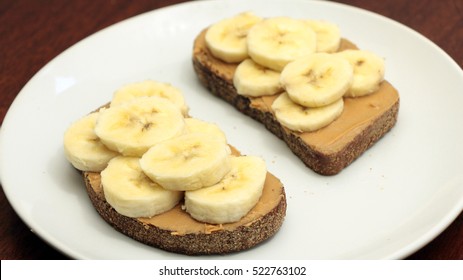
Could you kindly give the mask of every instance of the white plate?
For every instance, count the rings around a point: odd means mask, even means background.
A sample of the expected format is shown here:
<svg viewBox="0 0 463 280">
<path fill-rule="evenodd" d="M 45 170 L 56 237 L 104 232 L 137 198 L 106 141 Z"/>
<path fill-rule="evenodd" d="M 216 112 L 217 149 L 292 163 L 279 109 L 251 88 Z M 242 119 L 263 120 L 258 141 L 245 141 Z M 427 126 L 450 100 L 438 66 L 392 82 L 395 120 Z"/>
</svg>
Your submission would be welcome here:
<svg viewBox="0 0 463 280">
<path fill-rule="evenodd" d="M 463 208 L 463 132 L 461 124 L 463 117 L 463 73 L 451 58 L 427 39 L 399 23 L 363 10 L 330 2 L 315 2 L 303 0 L 279 1 L 229 1 L 192 2 L 153 11 L 119 23 L 93 35 L 70 48 L 50 62 L 27 83 L 15 100 L 4 120 L 0 145 L 1 183 L 12 206 L 33 231 L 56 248 L 74 258 L 105 259 L 190 258 L 170 253 L 138 243 L 114 230 L 100 218 L 91 205 L 79 174 L 65 161 L 62 145 L 64 131 L 70 123 L 109 100 L 114 90 L 125 83 L 150 79 L 169 82 L 183 90 L 193 116 L 218 123 L 225 131 L 230 142 L 244 153 L 262 156 L 267 162 L 269 170 L 281 178 L 286 188 L 288 199 L 287 216 L 283 226 L 276 236 L 260 246 L 244 252 L 218 257 L 222 259 L 360 259 L 403 258 L 425 245 L 450 224 Z M 220 19 L 249 9 L 262 16 L 287 16 L 325 19 L 337 23 L 341 28 L 343 36 L 386 58 L 386 78 L 400 90 L 401 104 L 398 123 L 388 134 L 339 175 L 328 177 L 317 175 L 302 164 L 281 141 L 264 129 L 262 125 L 241 114 L 223 101 L 210 95 L 199 83 L 192 69 L 191 54 L 194 37 L 206 26 Z"/>
</svg>

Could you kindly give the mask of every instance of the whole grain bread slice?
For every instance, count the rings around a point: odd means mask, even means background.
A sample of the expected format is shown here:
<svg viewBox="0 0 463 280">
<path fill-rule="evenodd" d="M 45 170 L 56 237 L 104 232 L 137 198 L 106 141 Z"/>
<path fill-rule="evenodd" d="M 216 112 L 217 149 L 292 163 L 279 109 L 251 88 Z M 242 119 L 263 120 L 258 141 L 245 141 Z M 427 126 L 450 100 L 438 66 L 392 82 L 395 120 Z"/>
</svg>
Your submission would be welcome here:
<svg viewBox="0 0 463 280">
<path fill-rule="evenodd" d="M 182 209 L 182 202 L 172 209 L 162 214 L 149 218 L 132 218 L 121 215 L 105 200 L 99 172 L 82 172 L 87 192 L 94 207 L 101 217 L 116 230 L 142 243 L 171 252 L 189 255 L 200 255 L 225 254 L 249 249 L 263 242 L 276 234 L 282 225 L 286 214 L 286 197 L 285 190 L 280 180 L 270 173 L 267 173 L 263 194 L 254 208 L 244 217 L 239 221 L 235 223 L 215 225 L 196 221 Z"/>
<path fill-rule="evenodd" d="M 201 83 L 213 94 L 221 98 L 232 105 L 238 110 L 263 124 L 266 128 L 285 142 L 293 153 L 299 157 L 309 168 L 322 175 L 334 175 L 338 173 L 351 163 L 389 131 L 396 124 L 399 108 L 399 96 L 397 90 L 387 81 L 382 82 L 379 90 L 369 96 L 354 98 L 344 98 L 344 111 L 338 119 L 326 127 L 310 133 L 303 133 L 290 130 L 280 124 L 271 109 L 271 104 L 277 95 L 260 97 L 247 97 L 238 94 L 233 84 L 233 75 L 238 64 L 226 63 L 214 57 L 208 49 L 205 43 L 206 28 L 195 38 L 192 57 L 194 70 Z M 358 48 L 351 42 L 342 38 L 340 50 Z"/>
</svg>

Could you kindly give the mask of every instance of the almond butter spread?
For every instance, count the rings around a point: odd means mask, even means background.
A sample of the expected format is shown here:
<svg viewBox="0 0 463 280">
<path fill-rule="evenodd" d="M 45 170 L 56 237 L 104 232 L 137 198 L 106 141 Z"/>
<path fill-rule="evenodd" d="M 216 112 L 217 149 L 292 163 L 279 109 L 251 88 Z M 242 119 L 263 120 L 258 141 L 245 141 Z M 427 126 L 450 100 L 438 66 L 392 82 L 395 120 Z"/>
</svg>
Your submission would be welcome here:
<svg viewBox="0 0 463 280">
<path fill-rule="evenodd" d="M 399 98 L 397 90 L 387 81 L 383 81 L 376 92 L 366 96 L 354 98 L 344 98 L 344 109 L 342 114 L 331 124 L 323 128 L 313 132 L 306 132 L 302 133 L 290 131 L 299 136 L 308 146 L 313 147 L 324 153 L 333 153 L 340 150 L 346 145 L 352 141 L 358 131 L 361 131 L 372 123 L 395 104 Z M 195 56 L 201 57 L 201 62 L 205 64 L 212 72 L 230 84 L 233 85 L 233 76 L 238 64 L 229 64 L 213 57 L 206 47 L 205 40 L 206 29 L 195 39 L 194 52 Z M 251 102 L 250 106 L 259 110 L 272 113 L 271 105 L 278 95 L 264 96 L 255 98 L 249 97 Z M 347 49 L 357 49 L 357 46 L 348 40 L 343 38 L 339 50 L 340 51 Z"/>
</svg>

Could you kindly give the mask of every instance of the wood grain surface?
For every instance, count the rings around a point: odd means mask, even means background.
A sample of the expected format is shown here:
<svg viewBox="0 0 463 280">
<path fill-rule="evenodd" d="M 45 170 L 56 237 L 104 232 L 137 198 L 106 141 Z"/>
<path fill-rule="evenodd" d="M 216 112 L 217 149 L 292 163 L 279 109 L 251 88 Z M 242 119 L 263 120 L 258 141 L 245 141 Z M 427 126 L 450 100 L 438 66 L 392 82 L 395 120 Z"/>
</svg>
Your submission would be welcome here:
<svg viewBox="0 0 463 280">
<path fill-rule="evenodd" d="M 16 96 L 32 76 L 56 56 L 69 47 L 95 32 L 122 20 L 155 9 L 183 2 L 179 0 L 76 0 L 72 1 L 52 0 L 0 0 L 0 122 L 2 123 L 8 109 Z M 463 0 L 432 0 L 410 1 L 398 0 L 380 1 L 358 0 L 340 0 L 339 2 L 365 9 L 388 17 L 412 28 L 430 39 L 451 56 L 463 68 Z M 59 252 L 36 235 L 24 224 L 11 207 L 1 189 L 0 194 L 0 220 L 3 224 L 0 228 L 0 259 L 64 259 L 69 258 Z M 410 256 L 409 259 L 463 259 L 463 213 L 441 234 L 420 250 Z"/>
</svg>

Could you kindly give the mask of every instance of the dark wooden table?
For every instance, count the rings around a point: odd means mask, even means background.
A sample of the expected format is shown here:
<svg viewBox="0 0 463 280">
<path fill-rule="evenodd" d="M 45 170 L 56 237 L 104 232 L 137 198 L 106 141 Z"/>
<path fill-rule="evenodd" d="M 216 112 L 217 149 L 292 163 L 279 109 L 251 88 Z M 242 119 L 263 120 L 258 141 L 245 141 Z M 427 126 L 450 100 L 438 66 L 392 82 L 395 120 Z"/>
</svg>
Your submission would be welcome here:
<svg viewBox="0 0 463 280">
<path fill-rule="evenodd" d="M 77 0 L 73 1 L 51 0 L 0 0 L 0 121 L 2 122 L 11 103 L 21 89 L 34 74 L 61 52 L 82 39 L 95 32 L 122 20 L 144 12 L 186 1 L 178 0 Z M 366 9 L 386 16 L 413 28 L 433 41 L 451 56 L 463 68 L 463 0 L 432 0 L 410 1 L 398 0 L 380 1 L 358 0 L 341 0 L 340 2 Z M 0 259 L 61 259 L 68 258 L 34 235 L 16 214 L 5 197 L 4 193 L 0 190 Z M 463 213 L 440 235 L 425 247 L 409 257 L 411 259 L 463 259 Z"/>
</svg>

